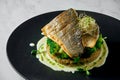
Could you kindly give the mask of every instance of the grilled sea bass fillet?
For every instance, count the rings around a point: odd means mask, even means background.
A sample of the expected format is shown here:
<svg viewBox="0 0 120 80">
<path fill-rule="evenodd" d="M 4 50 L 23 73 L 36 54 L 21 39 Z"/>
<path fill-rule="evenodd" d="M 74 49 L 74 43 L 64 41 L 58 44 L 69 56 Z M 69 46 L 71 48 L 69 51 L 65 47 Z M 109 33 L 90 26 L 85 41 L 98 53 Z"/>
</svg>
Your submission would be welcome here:
<svg viewBox="0 0 120 80">
<path fill-rule="evenodd" d="M 99 30 L 97 24 L 90 24 L 90 26 L 84 26 L 84 24 L 80 24 L 80 22 L 84 21 L 84 18 L 80 20 L 79 19 L 77 12 L 73 9 L 69 9 L 65 11 L 60 14 L 56 17 L 50 22 L 41 29 L 43 34 L 54 41 L 55 42 L 66 52 L 68 56 L 72 58 L 77 57 L 82 54 L 84 53 L 84 48 L 87 47 L 91 47 L 91 49 L 95 45 L 99 35 Z"/>
</svg>

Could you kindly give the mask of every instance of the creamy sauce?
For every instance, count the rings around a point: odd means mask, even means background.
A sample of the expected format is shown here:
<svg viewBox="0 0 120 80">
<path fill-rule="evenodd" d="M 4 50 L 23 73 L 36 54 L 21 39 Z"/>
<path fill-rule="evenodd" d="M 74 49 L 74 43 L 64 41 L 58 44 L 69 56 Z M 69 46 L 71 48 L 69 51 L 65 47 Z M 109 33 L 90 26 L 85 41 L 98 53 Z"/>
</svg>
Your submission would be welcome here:
<svg viewBox="0 0 120 80">
<path fill-rule="evenodd" d="M 103 65 L 105 63 L 107 55 L 108 55 L 108 49 L 106 44 L 104 40 L 104 42 L 102 48 L 101 54 L 100 55 L 97 59 L 90 63 L 82 65 L 83 66 L 72 67 L 66 66 L 58 63 L 53 60 L 46 52 L 46 39 L 48 38 L 44 37 L 38 41 L 37 46 L 37 50 L 41 51 L 40 52 L 40 53 L 36 55 L 36 56 L 42 64 L 46 65 L 47 66 L 56 71 L 62 71 L 75 73 L 73 72 L 78 71 L 78 67 L 79 69 L 88 70 L 89 70 L 95 67 L 99 67 Z"/>
<path fill-rule="evenodd" d="M 34 43 L 30 43 L 29 45 L 30 47 L 34 47 L 36 45 Z"/>
</svg>

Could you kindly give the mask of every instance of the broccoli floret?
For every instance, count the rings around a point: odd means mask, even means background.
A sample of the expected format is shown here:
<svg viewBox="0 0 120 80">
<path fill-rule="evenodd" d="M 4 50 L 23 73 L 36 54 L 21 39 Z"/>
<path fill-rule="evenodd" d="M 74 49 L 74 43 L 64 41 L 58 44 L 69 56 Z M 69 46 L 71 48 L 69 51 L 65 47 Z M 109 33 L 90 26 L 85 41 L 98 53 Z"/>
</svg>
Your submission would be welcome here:
<svg viewBox="0 0 120 80">
<path fill-rule="evenodd" d="M 56 43 L 50 39 L 48 37 L 47 40 L 47 44 L 50 48 L 50 54 L 54 54 L 58 52 L 60 48 L 60 46 Z"/>
</svg>

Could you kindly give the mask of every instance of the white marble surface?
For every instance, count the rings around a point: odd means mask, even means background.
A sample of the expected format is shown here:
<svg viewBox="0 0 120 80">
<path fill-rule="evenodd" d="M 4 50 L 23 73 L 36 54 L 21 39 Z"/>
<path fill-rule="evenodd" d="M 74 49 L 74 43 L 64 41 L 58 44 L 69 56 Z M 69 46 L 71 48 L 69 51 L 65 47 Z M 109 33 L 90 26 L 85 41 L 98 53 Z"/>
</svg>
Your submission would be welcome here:
<svg viewBox="0 0 120 80">
<path fill-rule="evenodd" d="M 23 22 L 30 18 L 34 16 L 48 12 L 59 10 L 67 9 L 69 8 L 73 8 L 81 10 L 86 10 L 93 11 L 109 15 L 114 17 L 120 20 L 120 0 L 0 0 L 0 80 L 25 80 L 22 77 L 17 74 L 11 66 L 7 58 L 6 53 L 6 43 L 8 38 L 14 29 Z"/>
</svg>

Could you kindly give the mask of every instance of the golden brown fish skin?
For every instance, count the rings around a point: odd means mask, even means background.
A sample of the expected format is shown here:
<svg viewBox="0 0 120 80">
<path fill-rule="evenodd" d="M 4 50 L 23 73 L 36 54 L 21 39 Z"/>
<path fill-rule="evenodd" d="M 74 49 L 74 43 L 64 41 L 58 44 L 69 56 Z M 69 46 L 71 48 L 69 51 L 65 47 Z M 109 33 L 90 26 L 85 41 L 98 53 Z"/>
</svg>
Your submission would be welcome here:
<svg viewBox="0 0 120 80">
<path fill-rule="evenodd" d="M 61 13 L 50 22 L 41 29 L 44 35 L 54 34 L 61 30 L 62 29 L 68 24 L 75 20 L 78 16 L 78 15 L 75 10 L 71 8 L 72 9 L 69 9 Z M 53 31 L 54 31 L 54 32 L 53 33 Z M 51 34 L 51 32 L 52 32 L 52 33 Z"/>
<path fill-rule="evenodd" d="M 65 11 L 60 14 L 56 17 L 49 23 L 46 25 L 41 29 L 44 35 L 48 37 L 60 45 L 63 50 L 71 57 L 76 57 L 83 53 L 83 49 L 84 51 L 82 44 L 80 37 L 81 37 L 81 33 L 79 29 L 77 32 L 77 27 L 75 27 L 78 23 L 78 16 L 77 12 L 73 9 L 69 9 Z M 79 38 L 77 37 L 78 35 L 79 37 Z M 77 33 L 78 32 L 80 33 Z"/>
<path fill-rule="evenodd" d="M 79 54 L 82 54 L 84 49 L 83 48 L 81 40 L 81 34 L 82 36 L 80 29 L 79 30 L 78 25 L 75 25 L 79 22 L 78 21 L 74 21 L 69 24 L 63 29 L 56 34 L 57 36 L 62 42 L 65 46 L 66 49 L 67 47 L 67 52 L 72 53 L 73 56 L 74 54 L 73 58 L 75 56 L 79 56 Z M 63 46 L 63 50 L 66 50 L 64 48 Z M 63 44 L 59 45 L 62 46 L 62 45 Z M 70 54 L 69 56 L 71 56 Z"/>
</svg>

